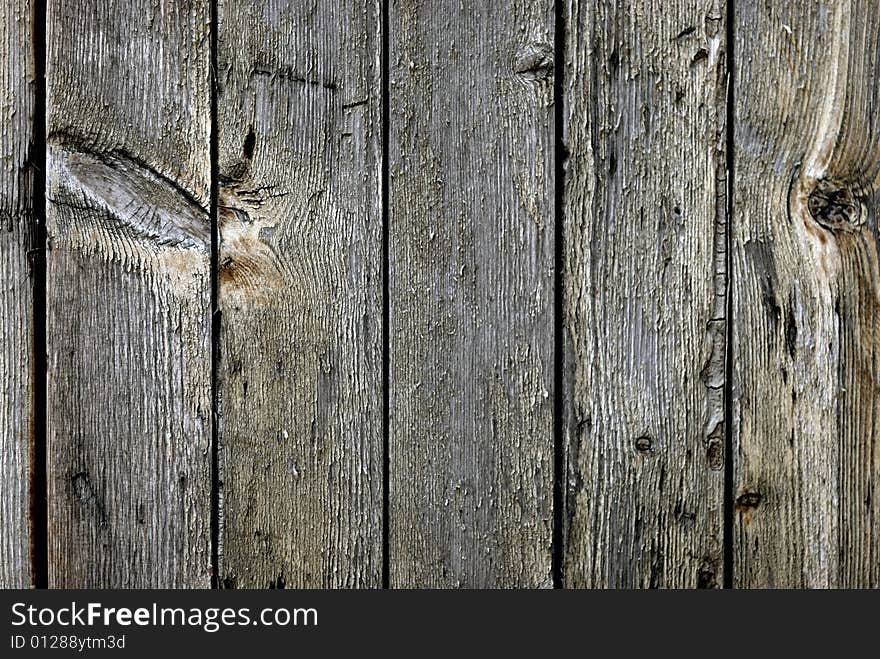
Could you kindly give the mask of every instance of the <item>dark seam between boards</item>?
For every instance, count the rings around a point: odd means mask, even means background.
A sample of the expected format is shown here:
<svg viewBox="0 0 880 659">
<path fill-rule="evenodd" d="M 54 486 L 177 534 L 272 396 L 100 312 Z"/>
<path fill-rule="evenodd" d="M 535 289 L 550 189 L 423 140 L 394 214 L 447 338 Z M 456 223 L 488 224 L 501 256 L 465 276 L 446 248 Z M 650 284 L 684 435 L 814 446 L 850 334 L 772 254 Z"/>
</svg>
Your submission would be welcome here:
<svg viewBox="0 0 880 659">
<path fill-rule="evenodd" d="M 30 501 L 30 551 L 32 585 L 38 589 L 47 588 L 49 575 L 48 553 L 47 446 L 47 311 L 46 204 L 46 75 L 46 0 L 36 0 L 34 4 L 32 54 L 34 58 L 34 90 L 33 131 L 29 159 L 33 180 L 29 257 L 32 291 L 32 382 L 33 390 Z"/>
<path fill-rule="evenodd" d="M 554 2 L 554 203 L 554 336 L 553 343 L 554 383 L 553 440 L 554 446 L 552 547 L 551 568 L 553 588 L 563 588 L 565 496 L 564 487 L 565 480 L 564 405 L 564 288 L 563 270 L 564 260 L 564 200 L 566 148 L 564 142 L 564 101 L 565 24 L 561 2 Z"/>
<path fill-rule="evenodd" d="M 382 316 L 383 320 L 382 343 L 382 429 L 383 451 L 382 516 L 382 588 L 390 588 L 390 515 L 390 366 L 389 361 L 390 351 L 389 246 L 389 220 L 390 216 L 389 145 L 390 110 L 389 101 L 389 0 L 383 0 L 381 7 L 381 128 L 382 134 L 381 165 L 382 265 Z"/>
<path fill-rule="evenodd" d="M 219 263 L 219 233 L 218 215 L 219 193 L 218 80 L 217 64 L 218 34 L 218 1 L 212 0 L 210 10 L 210 52 L 209 56 L 210 76 L 210 173 L 209 210 L 211 230 L 210 275 L 211 346 L 211 498 L 211 588 L 221 588 L 222 581 L 219 574 L 221 529 L 220 491 L 219 424 L 220 418 L 218 373 L 220 354 Z"/>
<path fill-rule="evenodd" d="M 734 174 L 735 152 L 734 148 L 735 120 L 734 94 L 735 6 L 734 0 L 727 0 L 726 10 L 725 51 L 725 63 L 727 70 L 727 87 L 725 97 L 725 112 L 726 204 L 725 214 L 726 250 L 725 258 L 726 282 L 725 290 L 726 299 L 724 410 L 725 446 L 725 457 L 723 491 L 723 588 L 728 589 L 733 587 L 733 400 L 733 338 L 732 249 L 733 245 L 732 230 L 734 199 Z"/>
</svg>

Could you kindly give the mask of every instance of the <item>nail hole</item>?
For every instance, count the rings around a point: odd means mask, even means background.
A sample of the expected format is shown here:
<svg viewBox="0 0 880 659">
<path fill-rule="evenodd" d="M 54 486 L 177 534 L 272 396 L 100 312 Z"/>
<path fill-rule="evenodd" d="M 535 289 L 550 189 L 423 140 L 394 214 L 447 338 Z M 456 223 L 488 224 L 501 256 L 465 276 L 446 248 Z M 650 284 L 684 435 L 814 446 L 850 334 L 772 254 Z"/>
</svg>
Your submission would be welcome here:
<svg viewBox="0 0 880 659">
<path fill-rule="evenodd" d="M 653 441 L 650 437 L 646 436 L 639 436 L 635 441 L 635 449 L 641 453 L 647 453 L 653 451 Z"/>
<path fill-rule="evenodd" d="M 243 147 L 244 158 L 251 159 L 255 150 L 256 136 L 252 126 L 249 131 L 244 140 Z"/>
</svg>

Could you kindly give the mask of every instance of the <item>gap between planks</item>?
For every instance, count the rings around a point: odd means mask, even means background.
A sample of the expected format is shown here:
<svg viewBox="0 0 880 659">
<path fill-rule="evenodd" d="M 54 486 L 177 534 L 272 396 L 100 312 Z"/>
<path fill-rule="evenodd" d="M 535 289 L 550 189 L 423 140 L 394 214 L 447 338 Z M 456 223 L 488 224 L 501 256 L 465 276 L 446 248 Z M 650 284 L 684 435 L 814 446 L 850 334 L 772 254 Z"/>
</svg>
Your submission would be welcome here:
<svg viewBox="0 0 880 659">
<path fill-rule="evenodd" d="M 31 572 L 33 588 L 42 589 L 48 587 L 48 542 L 47 461 L 47 352 L 46 277 L 47 273 L 46 202 L 46 80 L 45 71 L 46 49 L 46 0 L 35 0 L 33 5 L 32 40 L 34 63 L 34 99 L 32 159 L 31 164 L 38 172 L 34 178 L 31 241 L 29 252 L 32 280 L 33 309 L 32 363 L 33 392 L 31 466 Z"/>
</svg>

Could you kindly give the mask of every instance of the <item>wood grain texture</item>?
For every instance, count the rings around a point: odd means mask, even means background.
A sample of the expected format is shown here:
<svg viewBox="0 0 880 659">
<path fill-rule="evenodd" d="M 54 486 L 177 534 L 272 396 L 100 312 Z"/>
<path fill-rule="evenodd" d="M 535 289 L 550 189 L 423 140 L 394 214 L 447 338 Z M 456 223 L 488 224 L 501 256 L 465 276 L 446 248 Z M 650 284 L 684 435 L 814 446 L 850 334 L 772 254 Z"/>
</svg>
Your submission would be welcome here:
<svg viewBox="0 0 880 659">
<path fill-rule="evenodd" d="M 221 361 L 219 371 L 223 522 L 220 576 L 224 587 L 380 587 L 382 571 L 382 271 L 380 3 L 221 0 L 219 33 L 220 253 Z"/>
<path fill-rule="evenodd" d="M 736 72 L 734 263 L 735 472 L 734 579 L 737 587 L 880 587 L 880 453 L 878 437 L 878 322 L 880 281 L 877 250 L 880 171 L 880 6 L 875 0 L 815 1 L 803 3 L 737 3 L 736 29 L 739 35 Z"/>
<path fill-rule="evenodd" d="M 31 585 L 29 512 L 32 432 L 32 377 L 31 351 L 32 283 L 27 257 L 33 229 L 33 188 L 35 169 L 32 163 L 34 98 L 34 60 L 31 35 L 33 15 L 31 3 L 26 0 L 3 0 L 0 4 L 0 119 L 4 125 L 0 137 L 0 285 L 0 485 L 0 588 L 23 588 Z"/>
<path fill-rule="evenodd" d="M 553 170 L 553 4 L 523 0 L 502 3 L 416 2 L 408 0 L 389 5 L 390 127 L 389 289 L 390 319 L 390 534 L 390 579 L 392 587 L 533 587 L 550 585 L 553 457 L 553 281 L 554 277 Z"/>
<path fill-rule="evenodd" d="M 563 586 L 569 587 L 721 587 L 723 529 L 726 237 L 724 8 L 720 2 L 681 0 L 673 2 L 570 2 L 565 2 L 564 140 L 568 151 L 564 196 L 564 441 L 566 448 Z"/>
<path fill-rule="evenodd" d="M 207 587 L 210 583 L 211 419 L 210 224 L 207 211 L 210 173 L 209 2 L 197 0 L 170 3 L 49 0 L 47 34 L 47 219 L 49 250 L 47 259 L 49 587 Z"/>
</svg>

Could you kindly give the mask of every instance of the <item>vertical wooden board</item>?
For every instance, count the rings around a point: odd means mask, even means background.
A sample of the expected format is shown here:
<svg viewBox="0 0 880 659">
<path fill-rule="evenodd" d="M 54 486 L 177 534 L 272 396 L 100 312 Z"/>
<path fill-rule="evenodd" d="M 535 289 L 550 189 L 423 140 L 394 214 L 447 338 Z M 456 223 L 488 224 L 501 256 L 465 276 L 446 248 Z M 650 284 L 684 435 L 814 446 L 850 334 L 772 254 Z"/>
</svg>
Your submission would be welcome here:
<svg viewBox="0 0 880 659">
<path fill-rule="evenodd" d="M 726 237 L 725 95 L 726 83 L 724 4 L 703 0 L 643 2 L 565 2 L 564 139 L 568 153 L 564 191 L 564 442 L 566 447 L 563 585 L 567 587 L 721 587 L 723 576 L 723 530 Z"/>
<path fill-rule="evenodd" d="M 389 550 L 392 587 L 537 587 L 551 584 L 551 537 L 554 446 L 552 425 L 554 356 L 553 343 L 554 217 L 553 192 L 553 5 L 549 2 L 518 0 L 503 3 L 417 2 L 402 0 L 389 4 L 390 129 L 389 288 L 390 322 Z"/>
<path fill-rule="evenodd" d="M 380 3 L 221 0 L 219 29 L 220 251 L 221 360 L 219 372 L 223 521 L 220 576 L 225 587 L 379 587 L 382 573 L 382 274 Z"/>
<path fill-rule="evenodd" d="M 49 0 L 47 34 L 47 222 L 49 246 L 47 280 L 48 404 L 49 585 L 55 587 L 206 587 L 210 585 L 211 419 L 210 223 L 207 211 L 210 173 L 210 13 L 208 0 L 158 3 L 136 0 L 122 4 L 105 0 Z"/>
<path fill-rule="evenodd" d="M 880 587 L 880 442 L 878 438 L 878 277 L 877 232 L 880 180 L 880 7 L 875 0 L 813 1 L 805 3 L 736 3 L 737 16 L 734 232 L 734 436 L 735 448 L 734 585 L 741 587 Z"/>
<path fill-rule="evenodd" d="M 35 169 L 32 165 L 34 96 L 33 15 L 31 2 L 27 0 L 6 0 L 0 4 L 0 116 L 4 127 L 0 137 L 0 266 L 2 273 L 0 284 L 0 588 L 23 588 L 31 585 L 29 509 L 30 451 L 32 440 L 31 320 L 32 310 L 32 284 L 27 257 L 33 223 L 33 181 Z"/>
</svg>

